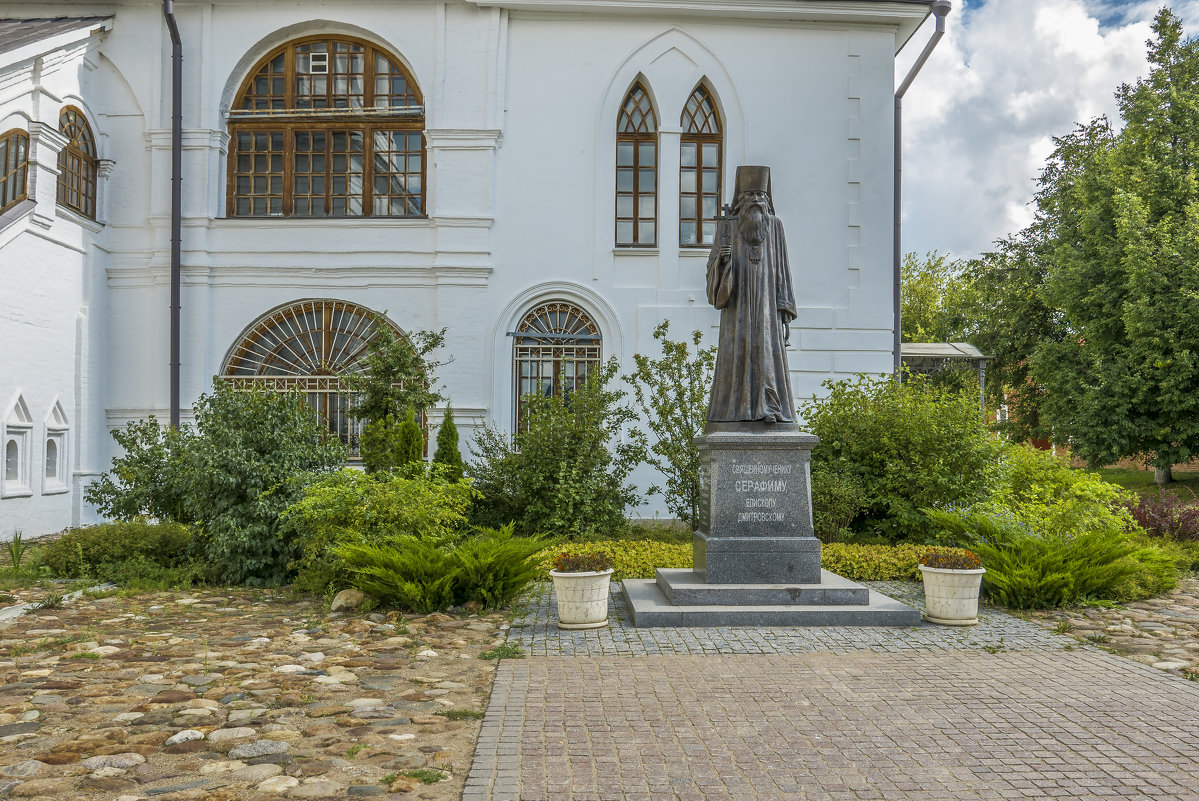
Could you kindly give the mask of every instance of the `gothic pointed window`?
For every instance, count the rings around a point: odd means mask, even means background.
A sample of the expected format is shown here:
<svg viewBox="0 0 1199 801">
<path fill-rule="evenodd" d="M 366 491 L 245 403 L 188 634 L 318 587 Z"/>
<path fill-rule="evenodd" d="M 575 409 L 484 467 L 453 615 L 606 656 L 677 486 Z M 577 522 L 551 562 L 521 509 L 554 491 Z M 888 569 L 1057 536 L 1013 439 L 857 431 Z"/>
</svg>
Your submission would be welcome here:
<svg viewBox="0 0 1199 801">
<path fill-rule="evenodd" d="M 658 124 L 650 96 L 639 81 L 630 89 L 621 106 L 617 124 L 616 151 L 616 245 L 624 247 L 652 247 L 656 245 L 657 194 L 657 143 Z"/>
<path fill-rule="evenodd" d="M 680 147 L 680 244 L 685 247 L 710 247 L 715 240 L 722 184 L 723 135 L 718 111 L 711 92 L 701 83 L 692 94 L 685 105 L 681 118 L 682 133 Z"/>
<path fill-rule="evenodd" d="M 45 428 L 43 486 L 43 494 L 61 493 L 69 491 L 70 476 L 68 468 L 67 453 L 69 421 L 60 402 L 56 401 L 45 418 Z"/>
<path fill-rule="evenodd" d="M 530 395 L 565 397 L 584 382 L 588 374 L 600 363 L 602 343 L 600 330 L 590 315 L 575 305 L 564 301 L 549 301 L 529 310 L 514 333 L 514 368 L 516 391 L 516 418 L 518 429 L 524 429 L 524 399 Z"/>
<path fill-rule="evenodd" d="M 425 111 L 417 84 L 398 58 L 367 42 L 349 38 L 315 37 L 292 41 L 265 56 L 246 79 L 229 114 L 230 137 L 228 215 L 242 217 L 357 217 L 368 216 L 421 217 L 425 215 Z"/>
<path fill-rule="evenodd" d="M 11 403 L 0 423 L 2 434 L 0 438 L 4 445 L 4 470 L 0 487 L 0 497 L 27 496 L 31 494 L 32 484 L 31 480 L 30 463 L 32 419 L 24 400 L 19 394 Z"/>
<path fill-rule="evenodd" d="M 57 194 L 58 203 L 89 218 L 95 219 L 98 176 L 98 160 L 94 136 L 85 116 L 78 108 L 67 106 L 60 113 L 60 131 L 67 137 L 68 142 L 59 155 L 58 166 L 59 172 Z"/>
<path fill-rule="evenodd" d="M 300 390 L 323 421 L 328 431 L 348 445 L 352 458 L 356 457 L 363 422 L 348 414 L 357 397 L 344 386 L 342 375 L 366 370 L 362 360 L 381 320 L 400 338 L 404 338 L 403 332 L 375 312 L 343 301 L 314 299 L 299 301 L 274 310 L 259 318 L 236 343 L 225 360 L 221 376 L 235 388 L 261 387 L 278 391 Z"/>
<path fill-rule="evenodd" d="M 0 212 L 5 211 L 27 197 L 29 136 L 22 129 L 11 129 L 0 136 Z"/>
</svg>

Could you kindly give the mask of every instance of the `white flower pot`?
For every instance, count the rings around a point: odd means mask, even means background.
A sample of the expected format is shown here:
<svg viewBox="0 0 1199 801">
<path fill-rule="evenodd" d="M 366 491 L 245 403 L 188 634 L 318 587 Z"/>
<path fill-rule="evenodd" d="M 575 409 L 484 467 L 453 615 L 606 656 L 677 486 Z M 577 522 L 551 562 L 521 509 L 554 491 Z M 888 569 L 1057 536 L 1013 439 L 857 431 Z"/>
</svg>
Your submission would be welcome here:
<svg viewBox="0 0 1199 801">
<path fill-rule="evenodd" d="M 985 568 L 961 570 L 934 568 L 921 565 L 926 603 L 925 619 L 931 622 L 946 625 L 968 626 L 978 624 L 977 614 L 980 588 Z"/>
<path fill-rule="evenodd" d="M 615 570 L 609 569 L 605 571 L 573 572 L 567 573 L 550 570 L 550 575 L 553 580 L 557 601 L 559 627 L 563 629 L 586 629 L 608 626 L 608 603 L 610 578 Z"/>
</svg>

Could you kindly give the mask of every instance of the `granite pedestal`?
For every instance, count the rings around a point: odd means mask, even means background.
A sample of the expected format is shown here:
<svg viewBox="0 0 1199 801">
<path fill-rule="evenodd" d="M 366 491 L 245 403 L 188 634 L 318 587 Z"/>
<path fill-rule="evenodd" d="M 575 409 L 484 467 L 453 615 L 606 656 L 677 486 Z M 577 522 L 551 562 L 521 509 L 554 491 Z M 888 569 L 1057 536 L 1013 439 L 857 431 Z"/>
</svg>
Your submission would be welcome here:
<svg viewBox="0 0 1199 801">
<path fill-rule="evenodd" d="M 624 580 L 622 587 L 635 626 L 918 625 L 919 611 L 820 568 L 820 543 L 813 534 L 810 485 L 810 456 L 819 439 L 790 424 L 731 423 L 710 425 L 707 433 L 695 439 L 701 455 L 701 512 L 693 538 L 693 570 L 657 570 L 657 580 Z"/>
</svg>

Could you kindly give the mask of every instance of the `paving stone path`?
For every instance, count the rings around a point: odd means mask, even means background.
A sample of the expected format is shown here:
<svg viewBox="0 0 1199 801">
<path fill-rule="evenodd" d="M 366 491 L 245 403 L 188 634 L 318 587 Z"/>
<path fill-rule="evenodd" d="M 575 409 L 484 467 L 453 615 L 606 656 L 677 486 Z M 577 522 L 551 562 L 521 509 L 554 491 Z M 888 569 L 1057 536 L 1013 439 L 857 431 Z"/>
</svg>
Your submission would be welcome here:
<svg viewBox="0 0 1199 801">
<path fill-rule="evenodd" d="M 503 617 L 406 616 L 358 613 L 326 615 L 323 602 L 279 592 L 214 592 L 164 593 L 133 598 L 84 598 L 63 608 L 29 612 L 0 628 L 0 797 L 74 799 L 259 801 L 267 799 L 368 797 L 447 800 L 460 797 L 497 663 L 476 658 L 502 641 Z M 432 785 L 403 774 L 424 769 Z"/>
<path fill-rule="evenodd" d="M 631 629 L 624 623 L 622 601 L 613 594 L 614 625 L 606 630 L 561 633 L 553 622 L 553 594 L 543 589 L 514 623 L 510 641 L 519 643 L 531 656 L 501 663 L 463 798 L 467 801 L 602 801 L 753 799 L 821 801 L 864 799 L 1144 798 L 1199 801 L 1199 683 L 1104 651 L 1031 621 L 983 608 L 980 626 L 968 630 L 922 625 L 913 629 Z M 916 601 L 919 585 L 874 584 L 891 596 Z"/>
</svg>

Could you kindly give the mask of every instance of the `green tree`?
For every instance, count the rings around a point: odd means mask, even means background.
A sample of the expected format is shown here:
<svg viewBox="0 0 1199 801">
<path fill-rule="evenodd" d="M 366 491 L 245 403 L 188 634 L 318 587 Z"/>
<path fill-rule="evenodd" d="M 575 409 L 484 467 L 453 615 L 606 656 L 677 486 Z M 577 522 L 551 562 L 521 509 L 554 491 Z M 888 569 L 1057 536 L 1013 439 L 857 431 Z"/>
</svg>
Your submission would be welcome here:
<svg viewBox="0 0 1199 801">
<path fill-rule="evenodd" d="M 904 342 L 965 342 L 966 321 L 964 311 L 969 282 L 964 274 L 962 265 L 933 250 L 921 259 L 914 253 L 906 254 L 902 265 L 901 310 L 902 338 Z"/>
<path fill-rule="evenodd" d="M 393 415 L 389 414 L 381 418 L 365 424 L 360 440 L 360 448 L 364 469 L 369 473 L 388 472 L 404 463 L 400 451 L 401 446 L 400 423 Z"/>
<path fill-rule="evenodd" d="M 425 443 L 423 431 L 416 420 L 414 408 L 408 406 L 405 418 L 398 427 L 398 442 L 395 455 L 397 466 L 402 466 L 423 461 Z"/>
<path fill-rule="evenodd" d="M 409 406 L 419 415 L 443 398 L 434 387 L 437 369 L 442 363 L 432 360 L 431 354 L 444 345 L 445 331 L 414 331 L 398 337 L 387 322 L 381 317 L 376 320 L 375 331 L 361 363 L 364 371 L 348 373 L 342 376 L 343 385 L 350 391 L 357 393 L 356 403 L 349 413 L 358 419 L 371 421 L 380 420 L 390 414 L 401 420 Z"/>
<path fill-rule="evenodd" d="M 449 481 L 458 481 L 462 478 L 464 471 L 464 463 L 459 447 L 459 437 L 453 415 L 452 407 L 447 406 L 445 414 L 437 436 L 437 445 L 433 460 L 434 465 L 442 465 L 445 472 L 445 478 Z"/>
<path fill-rule="evenodd" d="M 716 347 L 701 348 L 702 332 L 697 330 L 691 334 L 690 345 L 685 341 L 674 341 L 669 338 L 669 321 L 664 321 L 654 330 L 653 337 L 661 345 L 661 356 L 655 359 L 639 354 L 634 355 L 635 371 L 624 379 L 632 389 L 635 406 L 640 412 L 653 439 L 641 427 L 630 431 L 630 441 L 639 448 L 641 459 L 659 471 L 665 481 L 664 486 L 650 485 L 648 492 L 662 494 L 668 510 L 690 527 L 694 527 L 699 515 L 700 491 L 699 479 L 700 455 L 692 440 L 704 431 L 716 355 Z"/>
<path fill-rule="evenodd" d="M 1159 480 L 1168 480 L 1169 467 L 1199 452 L 1199 246 L 1199 44 L 1183 38 L 1180 21 L 1165 8 L 1155 18 L 1149 47 L 1150 75 L 1116 92 L 1124 127 L 1118 134 L 1101 118 L 1060 139 L 1041 178 L 1038 198 L 1039 230 L 1049 265 L 1043 287 L 1043 299 L 1063 320 L 1067 336 L 1040 343 L 1031 356 L 1031 378 L 1046 391 L 1041 409 L 1059 437 L 1069 439 L 1073 451 L 1093 464 L 1109 463 L 1122 457 L 1148 455 L 1159 472 Z"/>
<path fill-rule="evenodd" d="M 83 496 L 104 516 L 126 521 L 142 517 L 151 517 L 163 521 L 193 523 L 187 504 L 184 483 L 186 476 L 185 456 L 194 438 L 193 432 L 186 428 L 175 429 L 161 425 L 152 414 L 147 420 L 132 421 L 123 428 L 114 430 L 111 435 L 121 447 L 123 453 L 114 459 L 111 469 L 87 487 Z"/>
</svg>

